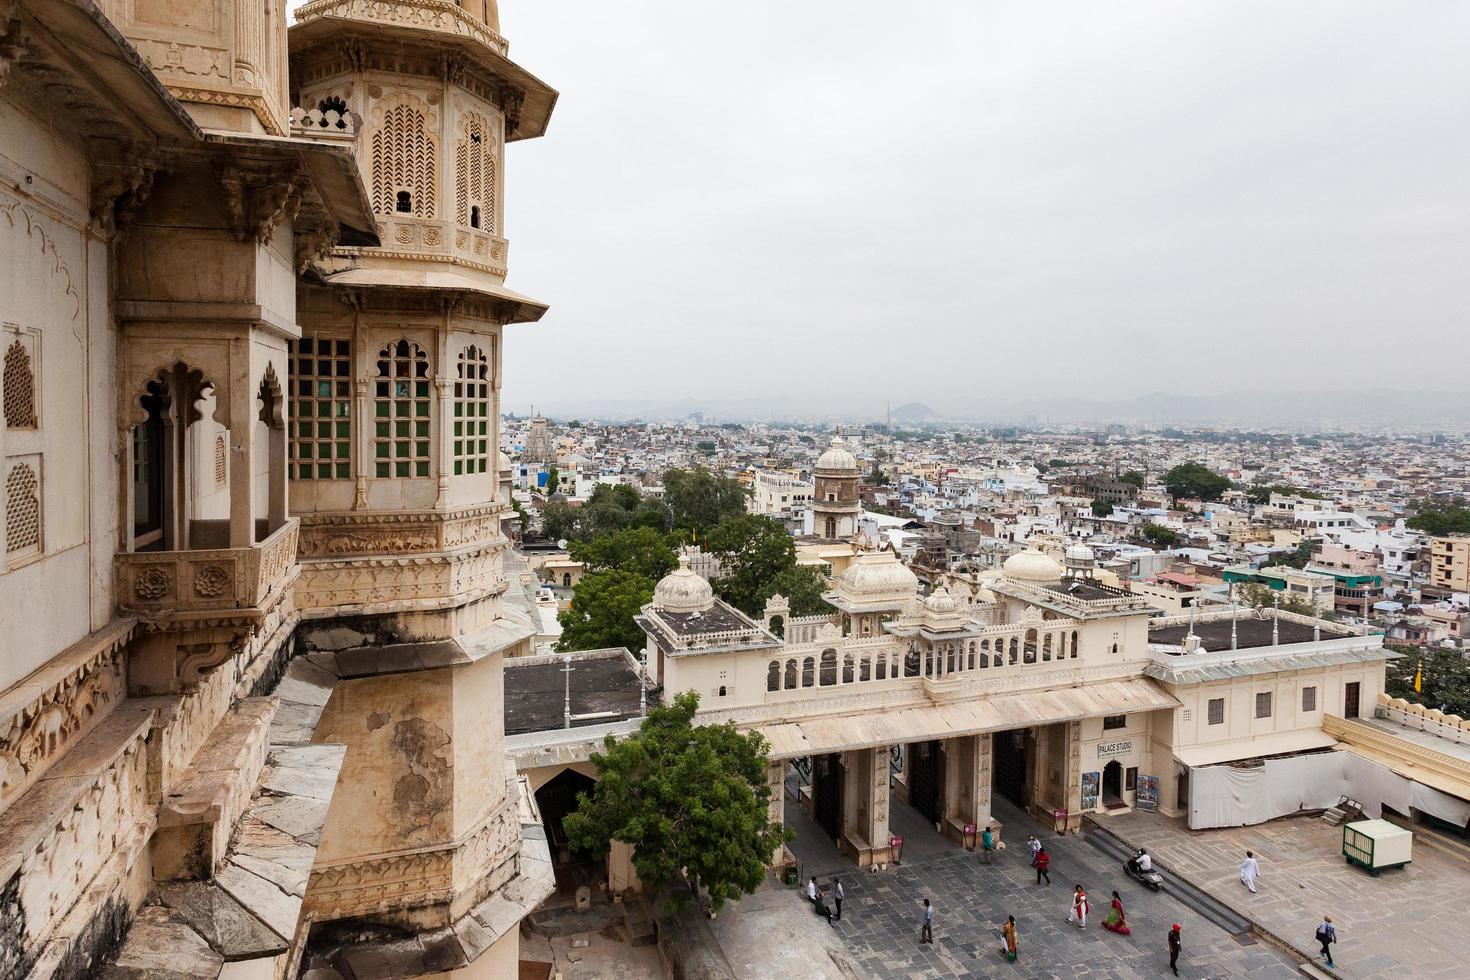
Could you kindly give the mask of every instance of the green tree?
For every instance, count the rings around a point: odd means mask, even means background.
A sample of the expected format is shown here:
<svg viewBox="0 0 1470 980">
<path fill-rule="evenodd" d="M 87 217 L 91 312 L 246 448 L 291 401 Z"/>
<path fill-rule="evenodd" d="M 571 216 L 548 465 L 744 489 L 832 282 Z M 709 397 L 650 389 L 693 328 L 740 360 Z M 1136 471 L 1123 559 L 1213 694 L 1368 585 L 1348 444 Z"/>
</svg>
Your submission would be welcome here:
<svg viewBox="0 0 1470 980">
<path fill-rule="evenodd" d="M 706 548 L 720 559 L 721 575 L 712 585 L 720 597 L 749 615 L 759 615 L 766 599 L 776 591 L 775 583 L 779 575 L 795 567 L 795 546 L 791 537 L 780 523 L 765 515 L 742 514 L 725 521 L 711 531 L 706 540 Z"/>
<path fill-rule="evenodd" d="M 1141 489 L 1144 485 L 1144 476 L 1140 471 L 1134 470 L 1128 470 L 1122 474 L 1118 479 L 1122 482 L 1129 483 Z"/>
<path fill-rule="evenodd" d="M 548 470 L 547 475 L 545 491 L 548 496 L 557 492 L 559 485 L 559 475 L 558 468 L 553 465 Z"/>
<path fill-rule="evenodd" d="M 1453 506 L 1444 509 L 1426 510 L 1415 515 L 1406 522 L 1409 527 L 1434 536 L 1444 536 L 1454 534 L 1470 534 L 1470 509 Z"/>
<path fill-rule="evenodd" d="M 571 557 L 585 566 L 588 571 L 620 570 L 635 573 L 655 582 L 677 567 L 677 554 L 667 535 L 651 527 L 635 526 L 600 535 L 589 540 L 572 541 L 569 548 Z"/>
<path fill-rule="evenodd" d="M 1148 522 L 1142 529 L 1142 536 L 1152 543 L 1165 548 L 1173 547 L 1179 538 L 1176 532 L 1171 529 L 1153 522 Z"/>
<path fill-rule="evenodd" d="M 1270 496 L 1273 492 L 1310 499 L 1322 500 L 1327 499 L 1324 495 L 1307 489 L 1281 484 L 1266 484 L 1256 483 L 1243 488 L 1248 499 L 1255 504 L 1266 504 L 1269 500 Z"/>
<path fill-rule="evenodd" d="M 1113 505 L 1107 501 L 1099 499 L 1094 499 L 1091 504 L 1091 511 L 1095 517 L 1105 517 L 1109 516 L 1113 513 L 1114 509 Z"/>
<path fill-rule="evenodd" d="M 1266 609 L 1275 609 L 1279 599 L 1279 607 L 1282 611 L 1307 616 L 1320 616 L 1311 601 L 1299 595 L 1282 590 L 1275 590 L 1263 583 L 1247 583 L 1236 587 L 1237 601 L 1241 604 Z M 1319 618 L 1330 618 L 1324 614 Z"/>
<path fill-rule="evenodd" d="M 562 630 L 557 649 L 565 651 L 619 647 L 634 650 L 642 649 L 646 638 L 634 619 L 643 605 L 651 601 L 655 584 L 654 579 L 618 568 L 586 574 L 575 588 L 570 606 L 557 615 Z"/>
<path fill-rule="evenodd" d="M 542 529 L 544 537 L 552 541 L 570 538 L 575 535 L 578 522 L 578 509 L 563 501 L 551 501 L 542 508 Z"/>
<path fill-rule="evenodd" d="M 831 612 L 832 608 L 821 596 L 829 587 L 826 577 L 818 570 L 810 566 L 795 565 L 777 574 L 760 592 L 760 608 L 772 595 L 779 594 L 789 600 L 792 616 L 808 616 Z"/>
<path fill-rule="evenodd" d="M 716 442 L 709 440 L 702 440 L 697 443 L 697 448 L 706 455 L 713 455 L 717 448 Z"/>
<path fill-rule="evenodd" d="M 1165 486 L 1172 497 L 1176 500 L 1183 498 L 1197 498 L 1204 501 L 1217 501 L 1230 486 L 1230 481 L 1225 477 L 1196 462 L 1190 461 L 1174 467 L 1167 472 L 1164 479 Z"/>
<path fill-rule="evenodd" d="M 744 513 L 747 495 L 745 487 L 737 479 L 715 475 L 702 466 L 691 469 L 671 469 L 664 474 L 665 498 L 674 527 L 692 533 L 700 539 L 724 520 Z"/>
<path fill-rule="evenodd" d="M 1406 655 L 1386 665 L 1386 692 L 1390 695 L 1464 717 L 1470 716 L 1470 664 L 1459 651 L 1398 645 L 1390 645 L 1390 649 Z M 1415 674 L 1421 670 L 1421 691 L 1414 691 Z"/>
<path fill-rule="evenodd" d="M 1305 568 L 1313 556 L 1315 548 L 1318 543 L 1318 538 L 1306 537 L 1301 540 L 1295 550 L 1290 556 L 1273 560 L 1271 564 L 1285 566 L 1300 570 Z"/>
<path fill-rule="evenodd" d="M 760 733 L 738 731 L 730 721 L 722 725 L 693 725 L 699 695 L 687 691 L 676 696 L 672 705 L 653 709 L 637 731 L 621 741 L 606 737 L 603 751 L 590 757 L 600 776 L 591 794 L 579 793 L 577 809 L 563 820 L 571 847 L 583 853 L 605 855 L 615 839 L 632 847 L 632 862 L 644 887 L 655 897 L 667 896 L 667 907 L 676 910 L 688 903 L 688 891 L 675 887 L 682 875 L 693 894 L 707 893 L 712 910 L 720 910 L 725 902 L 752 893 L 765 879 L 767 866 L 775 849 L 795 835 L 768 820 L 769 789 L 765 781 L 769 747 Z"/>
</svg>

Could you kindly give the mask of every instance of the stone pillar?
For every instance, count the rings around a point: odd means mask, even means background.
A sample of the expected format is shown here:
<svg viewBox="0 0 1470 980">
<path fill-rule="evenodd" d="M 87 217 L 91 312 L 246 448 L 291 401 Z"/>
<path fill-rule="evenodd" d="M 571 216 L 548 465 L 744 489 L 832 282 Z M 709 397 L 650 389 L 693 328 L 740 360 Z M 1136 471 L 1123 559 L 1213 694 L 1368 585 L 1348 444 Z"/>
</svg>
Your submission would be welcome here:
<svg viewBox="0 0 1470 980">
<path fill-rule="evenodd" d="M 769 791 L 768 806 L 768 822 L 779 827 L 784 827 L 784 788 L 787 765 L 786 760 L 770 760 L 767 765 L 766 784 Z M 786 863 L 787 850 L 784 843 L 777 848 L 772 858 L 772 866 L 779 867 Z"/>
<path fill-rule="evenodd" d="M 993 818 L 991 809 L 992 778 L 992 734 L 988 732 L 974 736 L 974 774 L 976 822 L 982 831 L 986 825 L 992 826 L 997 841 L 1001 838 L 1002 826 Z"/>
<path fill-rule="evenodd" d="M 886 745 L 844 753 L 845 780 L 844 799 L 844 838 L 840 843 L 840 848 L 854 857 L 860 867 L 883 866 L 891 860 L 889 849 L 889 753 Z"/>
<path fill-rule="evenodd" d="M 255 391 L 250 382 L 249 340 L 231 339 L 230 380 L 227 391 L 216 390 L 217 400 L 228 400 L 230 454 L 228 475 L 229 491 L 229 548 L 248 548 L 255 542 L 254 527 L 255 514 L 253 466 L 257 453 L 265 450 L 254 446 L 256 412 L 254 408 Z M 196 472 L 191 478 L 200 478 Z"/>
<path fill-rule="evenodd" d="M 996 828 L 990 812 L 991 790 L 991 735 L 987 733 L 947 740 L 945 749 L 946 767 L 946 799 L 944 832 L 955 840 L 963 842 L 964 825 L 968 823 L 976 824 L 977 834 L 987 825 Z"/>
<path fill-rule="evenodd" d="M 1080 793 L 1081 763 L 1081 731 L 1080 721 L 1073 721 L 1065 724 L 1065 772 L 1064 776 L 1065 806 L 1068 812 L 1067 830 L 1074 833 L 1081 828 L 1081 797 Z"/>
</svg>

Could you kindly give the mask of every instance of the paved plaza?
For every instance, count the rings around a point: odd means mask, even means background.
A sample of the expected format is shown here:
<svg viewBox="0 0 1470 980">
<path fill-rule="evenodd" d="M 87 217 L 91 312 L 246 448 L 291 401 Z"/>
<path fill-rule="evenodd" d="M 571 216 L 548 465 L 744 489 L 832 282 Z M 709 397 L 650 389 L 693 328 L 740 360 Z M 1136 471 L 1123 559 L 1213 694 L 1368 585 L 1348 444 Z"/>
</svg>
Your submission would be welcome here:
<svg viewBox="0 0 1470 980">
<path fill-rule="evenodd" d="M 1242 944 L 1166 894 L 1154 894 L 1127 879 L 1118 864 L 1078 836 L 1060 837 L 999 801 L 995 813 L 1005 822 L 1008 847 L 991 865 L 941 837 L 910 808 L 895 802 L 891 820 L 905 839 L 903 866 L 876 873 L 858 872 L 793 804 L 787 806 L 788 822 L 801 835 L 794 847 L 805 875 L 815 874 L 825 883 L 833 872 L 842 876 L 847 891 L 843 920 L 835 926 L 857 976 L 901 980 L 994 976 L 1023 978 L 1088 977 L 1115 979 L 1168 976 L 1166 937 L 1171 922 L 1183 924 L 1184 952 L 1180 962 L 1181 977 L 1297 977 L 1297 962 L 1269 943 Z M 1052 887 L 1037 886 L 1023 841 L 1034 831 L 1053 854 Z M 1134 934 L 1122 937 L 1100 928 L 1113 888 L 1120 892 Z M 1065 920 L 1073 884 L 1087 888 L 1094 911 L 1084 932 Z M 1007 914 L 1016 916 L 1021 956 L 1011 965 L 1000 954 L 1000 927 Z M 929 897 L 936 907 L 935 943 L 919 944 L 922 898 Z M 797 890 L 788 890 L 792 910 L 816 918 Z"/>
<path fill-rule="evenodd" d="M 1463 915 L 1452 898 L 1461 895 L 1470 879 L 1470 863 L 1417 841 L 1410 866 L 1385 872 L 1376 878 L 1346 863 L 1341 853 L 1341 830 L 1311 816 L 1278 820 L 1255 826 L 1191 832 L 1179 821 L 1152 814 L 1134 813 L 1110 819 L 1104 826 L 1129 841 L 1148 847 L 1165 865 L 1302 950 L 1314 950 L 1313 933 L 1322 914 L 1332 915 L 1340 941 L 1333 951 L 1339 975 L 1353 978 L 1470 977 L 1464 950 Z M 1239 881 L 1238 866 L 1247 849 L 1255 851 L 1263 871 L 1252 896 Z"/>
</svg>

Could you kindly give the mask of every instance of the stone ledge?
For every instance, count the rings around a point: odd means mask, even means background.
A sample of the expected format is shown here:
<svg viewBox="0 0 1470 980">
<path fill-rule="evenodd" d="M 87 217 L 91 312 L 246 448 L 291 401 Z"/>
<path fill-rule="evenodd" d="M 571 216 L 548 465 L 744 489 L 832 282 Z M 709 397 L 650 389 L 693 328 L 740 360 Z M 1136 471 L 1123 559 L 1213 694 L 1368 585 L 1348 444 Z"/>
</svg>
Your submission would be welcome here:
<svg viewBox="0 0 1470 980">
<path fill-rule="evenodd" d="M 224 858 L 232 829 L 246 807 L 266 762 L 267 735 L 278 703 L 274 698 L 241 699 L 221 721 L 195 755 L 187 774 L 161 803 L 158 828 L 153 847 L 154 870 L 160 880 L 201 879 L 209 877 Z"/>
</svg>

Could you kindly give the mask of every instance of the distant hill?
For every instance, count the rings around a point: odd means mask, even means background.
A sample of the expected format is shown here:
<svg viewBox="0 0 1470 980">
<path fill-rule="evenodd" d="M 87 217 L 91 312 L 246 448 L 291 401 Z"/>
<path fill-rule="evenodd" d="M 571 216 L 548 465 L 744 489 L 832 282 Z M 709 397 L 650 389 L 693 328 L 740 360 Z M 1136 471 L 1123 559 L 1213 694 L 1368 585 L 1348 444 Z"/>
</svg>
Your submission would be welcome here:
<svg viewBox="0 0 1470 980">
<path fill-rule="evenodd" d="M 941 417 L 934 409 L 922 403 L 910 402 L 891 410 L 891 417 L 897 420 L 909 422 L 932 420 Z"/>
</svg>

